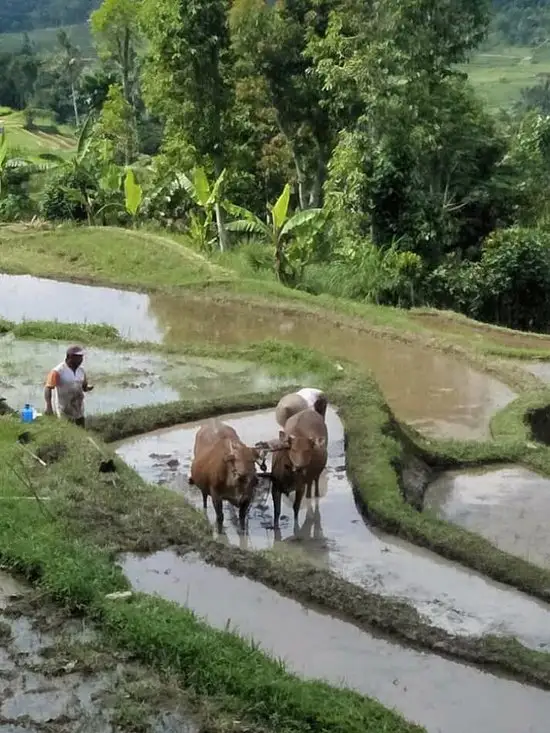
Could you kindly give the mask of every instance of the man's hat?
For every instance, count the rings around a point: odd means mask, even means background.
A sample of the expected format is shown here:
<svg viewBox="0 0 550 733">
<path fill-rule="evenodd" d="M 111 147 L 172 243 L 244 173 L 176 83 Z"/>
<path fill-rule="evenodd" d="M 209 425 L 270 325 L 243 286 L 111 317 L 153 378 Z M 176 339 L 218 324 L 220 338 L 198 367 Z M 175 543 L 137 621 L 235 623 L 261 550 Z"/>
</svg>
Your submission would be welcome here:
<svg viewBox="0 0 550 733">
<path fill-rule="evenodd" d="M 68 348 L 66 353 L 66 357 L 75 356 L 84 356 L 84 351 L 82 347 L 78 346 L 72 346 Z"/>
</svg>

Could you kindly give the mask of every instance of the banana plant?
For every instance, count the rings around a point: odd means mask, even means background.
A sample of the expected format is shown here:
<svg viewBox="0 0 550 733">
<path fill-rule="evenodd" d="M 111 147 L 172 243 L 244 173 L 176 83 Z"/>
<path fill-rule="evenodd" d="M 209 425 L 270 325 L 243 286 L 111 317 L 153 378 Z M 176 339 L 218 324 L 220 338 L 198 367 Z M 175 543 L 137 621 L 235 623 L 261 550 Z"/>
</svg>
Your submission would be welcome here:
<svg viewBox="0 0 550 733">
<path fill-rule="evenodd" d="M 131 168 L 128 168 L 126 174 L 124 182 L 125 202 L 125 206 L 126 210 L 132 217 L 134 224 L 140 207 L 143 200 L 143 190 L 140 184 L 136 180 L 134 172 Z"/>
<path fill-rule="evenodd" d="M 287 283 L 292 279 L 291 272 L 291 265 L 288 254 L 288 246 L 292 239 L 292 235 L 296 235 L 308 225 L 309 231 L 309 240 L 311 240 L 316 232 L 320 230 L 324 223 L 323 210 L 318 208 L 308 209 L 289 215 L 290 192 L 290 186 L 288 182 L 274 205 L 268 205 L 268 223 L 264 222 L 252 212 L 245 208 L 227 202 L 223 203 L 228 212 L 239 219 L 228 224 L 226 229 L 249 235 L 253 234 L 260 237 L 273 248 L 275 259 L 275 274 L 280 281 Z"/>
<path fill-rule="evenodd" d="M 177 174 L 174 185 L 181 186 L 202 210 L 203 216 L 202 220 L 194 214 L 191 215 L 191 229 L 192 235 L 199 243 L 201 249 L 207 251 L 212 249 L 215 240 L 209 237 L 213 221 L 213 217 L 215 213 L 218 235 L 218 239 L 220 251 L 224 251 L 227 247 L 225 226 L 222 209 L 220 192 L 226 173 L 225 168 L 211 187 L 205 171 L 201 166 L 194 168 L 192 180 L 183 173 Z"/>
</svg>

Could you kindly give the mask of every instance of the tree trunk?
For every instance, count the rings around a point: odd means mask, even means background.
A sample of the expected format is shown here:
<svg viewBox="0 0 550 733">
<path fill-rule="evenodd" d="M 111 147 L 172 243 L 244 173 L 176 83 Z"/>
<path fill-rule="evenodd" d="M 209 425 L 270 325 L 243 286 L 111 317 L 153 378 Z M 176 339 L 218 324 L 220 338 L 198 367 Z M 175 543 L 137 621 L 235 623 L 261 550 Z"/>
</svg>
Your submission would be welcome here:
<svg viewBox="0 0 550 733">
<path fill-rule="evenodd" d="M 323 186 L 326 175 L 326 159 L 323 151 L 319 147 L 317 165 L 315 175 L 309 194 L 308 201 L 308 208 L 318 208 L 322 206 L 322 200 Z"/>
<path fill-rule="evenodd" d="M 307 201 L 306 192 L 306 177 L 301 165 L 298 155 L 296 154 L 294 146 L 290 136 L 285 129 L 281 121 L 280 116 L 274 104 L 276 124 L 288 145 L 290 149 L 296 172 L 298 187 L 299 206 L 301 210 L 305 210 Z"/>
<path fill-rule="evenodd" d="M 76 98 L 76 92 L 74 84 L 74 82 L 71 82 L 71 90 L 73 107 L 75 120 L 75 125 L 77 129 L 79 126 L 79 119 L 78 108 Z"/>
<path fill-rule="evenodd" d="M 221 252 L 227 251 L 228 247 L 228 242 L 227 231 L 225 225 L 225 219 L 224 212 L 220 204 L 217 201 L 214 206 L 216 221 L 216 225 L 218 234 L 219 246 Z"/>
<path fill-rule="evenodd" d="M 130 106 L 132 117 L 131 124 L 135 132 L 136 127 L 135 112 L 131 92 L 130 76 L 131 70 L 131 55 L 132 51 L 131 46 L 131 33 L 129 28 L 127 27 L 124 34 L 124 39 L 122 52 L 121 67 L 122 76 L 123 96 L 128 105 Z M 125 147 L 125 166 L 130 165 L 133 155 L 131 135 L 127 137 L 127 143 Z"/>
</svg>

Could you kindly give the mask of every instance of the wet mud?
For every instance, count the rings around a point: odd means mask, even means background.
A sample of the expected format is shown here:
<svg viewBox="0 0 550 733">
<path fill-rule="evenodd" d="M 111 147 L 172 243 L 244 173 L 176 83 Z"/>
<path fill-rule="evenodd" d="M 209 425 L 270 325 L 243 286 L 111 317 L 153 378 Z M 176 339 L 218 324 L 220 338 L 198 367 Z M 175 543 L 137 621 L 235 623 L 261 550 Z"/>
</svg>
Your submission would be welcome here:
<svg viewBox="0 0 550 733">
<path fill-rule="evenodd" d="M 349 624 L 306 607 L 246 578 L 233 576 L 226 570 L 207 565 L 196 556 L 179 557 L 170 550 L 145 557 L 127 556 L 121 559 L 123 569 L 136 590 L 158 595 L 192 609 L 212 626 L 223 629 L 228 627 L 245 638 L 254 640 L 263 650 L 284 660 L 290 670 L 309 678 L 321 678 L 335 685 L 346 685 L 400 711 L 406 718 L 424 725 L 430 733 L 463 733 L 468 730 L 492 733 L 547 733 L 550 710 L 550 693 L 497 677 L 434 655 L 405 649 L 386 640 L 374 637 Z M 230 599 L 230 603 L 220 603 L 220 598 Z"/>
<path fill-rule="evenodd" d="M 495 380 L 448 356 L 420 345 L 406 344 L 373 336 L 348 327 L 331 325 L 319 319 L 258 305 L 233 302 L 217 302 L 198 298 L 155 294 L 149 295 L 22 276 L 0 275 L 0 316 L 14 321 L 33 319 L 104 323 L 115 326 L 125 338 L 181 345 L 190 340 L 221 344 L 239 344 L 273 338 L 314 348 L 335 359 L 349 359 L 373 372 L 389 404 L 401 420 L 407 422 L 428 435 L 461 439 L 490 438 L 489 422 L 492 415 L 516 397 L 509 388 Z M 30 289 L 34 297 L 27 297 Z"/>
<path fill-rule="evenodd" d="M 299 521 L 299 531 L 295 536 L 292 509 L 292 496 L 283 498 L 280 535 L 276 535 L 272 527 L 273 509 L 268 482 L 261 484 L 249 513 L 247 535 L 239 535 L 237 516 L 226 503 L 224 532 L 219 539 L 250 550 L 273 548 L 294 552 L 317 567 L 328 569 L 349 581 L 374 593 L 405 599 L 433 624 L 451 633 L 464 635 L 499 634 L 515 636 L 527 646 L 540 649 L 550 648 L 550 610 L 548 606 L 444 559 L 435 554 L 394 537 L 379 532 L 365 522 L 355 504 L 352 489 L 346 476 L 343 427 L 335 411 L 330 406 L 326 415 L 329 434 L 328 465 L 321 479 L 321 499 L 303 500 Z M 164 484 L 183 495 L 197 510 L 202 511 L 202 494 L 187 483 L 196 431 L 199 423 L 154 432 L 114 444 L 117 453 L 147 481 Z M 279 433 L 272 410 L 223 417 L 224 421 L 233 426 L 244 441 L 250 444 L 275 437 Z M 208 513 L 216 537 L 215 515 L 209 500 Z"/>
<path fill-rule="evenodd" d="M 506 466 L 497 468 L 473 471 L 447 472 L 438 477 L 427 489 L 424 501 L 425 508 L 434 512 L 441 518 L 460 525 L 471 531 L 483 536 L 501 549 L 545 568 L 550 568 L 550 537 L 548 530 L 550 523 L 550 479 L 520 466 Z"/>
<path fill-rule="evenodd" d="M 13 611 L 13 604 L 30 593 L 28 589 L 0 570 L 0 733 L 76 733 L 110 733 L 135 730 L 165 733 L 175 730 L 198 733 L 198 729 L 189 713 L 184 716 L 172 710 L 151 711 L 141 700 L 133 711 L 131 681 L 146 675 L 139 667 L 125 664 L 111 654 L 97 654 L 95 631 L 82 620 L 58 619 L 47 631 L 33 618 Z M 132 719 L 140 724 L 139 729 L 132 725 Z M 138 722 L 136 717 L 136 711 L 142 715 Z M 175 728 L 172 723 L 180 721 Z"/>
<path fill-rule="evenodd" d="M 108 413 L 127 407 L 139 407 L 182 399 L 203 399 L 207 397 L 222 397 L 227 394 L 268 391 L 288 383 L 286 379 L 274 377 L 252 363 L 174 356 L 169 357 L 145 353 L 123 352 L 97 348 L 88 348 L 85 367 L 94 390 L 85 397 L 87 414 Z M 27 402 L 42 409 L 44 382 L 48 371 L 63 360 L 65 344 L 52 342 L 20 340 L 7 336 L 0 339 L 0 393 L 9 405 L 19 408 Z"/>
</svg>

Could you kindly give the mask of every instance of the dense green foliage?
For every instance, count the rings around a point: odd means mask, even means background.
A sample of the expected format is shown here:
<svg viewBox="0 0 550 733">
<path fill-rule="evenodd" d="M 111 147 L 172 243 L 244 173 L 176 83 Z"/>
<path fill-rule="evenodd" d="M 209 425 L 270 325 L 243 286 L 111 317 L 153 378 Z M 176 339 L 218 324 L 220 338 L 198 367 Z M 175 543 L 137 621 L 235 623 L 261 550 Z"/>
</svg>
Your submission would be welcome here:
<svg viewBox="0 0 550 733">
<path fill-rule="evenodd" d="M 189 243 L 207 255 L 239 249 L 259 278 L 272 275 L 299 289 L 385 304 L 445 306 L 508 325 L 546 329 L 543 287 L 533 290 L 538 300 L 529 302 L 506 291 L 528 248 L 543 280 L 550 185 L 550 126 L 547 81 L 525 91 L 520 105 L 510 115 L 494 117 L 458 69 L 495 30 L 489 0 L 447 0 L 434 8 L 430 0 L 390 0 L 367 6 L 358 0 L 191 0 L 106 0 L 90 17 L 98 59 L 91 64 L 66 34 L 60 31 L 56 50 L 47 56 L 37 54 L 28 38 L 17 52 L 0 55 L 0 105 L 21 110 L 28 130 L 34 128 L 37 110 L 50 109 L 58 124 L 70 121 L 80 132 L 79 146 L 72 160 L 42 155 L 45 180 L 33 183 L 34 196 L 29 199 L 27 183 L 4 174 L 0 212 L 5 221 L 39 212 L 44 217 L 114 225 L 149 222 L 186 233 Z M 1 166 L 11 171 L 19 151 L 10 147 Z M 517 5 L 498 3 L 499 18 L 516 11 Z M 491 242 L 507 242 L 494 262 Z M 493 267 L 503 276 L 489 276 Z"/>
<path fill-rule="evenodd" d="M 492 0 L 494 11 L 493 30 L 497 39 L 510 43 L 521 45 L 527 45 L 544 43 L 548 41 L 550 29 L 550 7 L 545 0 Z"/>
</svg>

